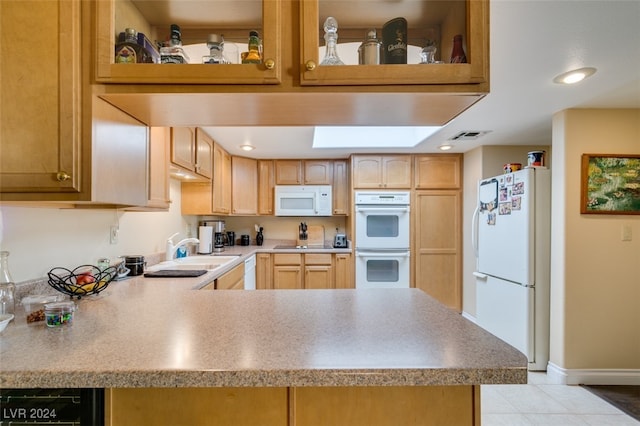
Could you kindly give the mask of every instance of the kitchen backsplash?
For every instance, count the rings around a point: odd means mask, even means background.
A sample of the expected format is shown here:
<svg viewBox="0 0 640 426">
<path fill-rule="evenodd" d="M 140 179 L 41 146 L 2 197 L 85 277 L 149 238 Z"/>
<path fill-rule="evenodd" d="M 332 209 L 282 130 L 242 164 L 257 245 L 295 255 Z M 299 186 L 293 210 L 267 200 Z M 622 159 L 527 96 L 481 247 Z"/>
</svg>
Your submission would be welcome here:
<svg viewBox="0 0 640 426">
<path fill-rule="evenodd" d="M 117 261 L 119 256 L 130 255 L 151 255 L 164 252 L 167 238 L 177 232 L 181 233 L 174 241 L 190 236 L 197 237 L 199 220 L 203 217 L 180 215 L 180 181 L 171 180 L 171 206 L 168 212 L 128 212 L 120 210 L 67 209 L 0 206 L 0 249 L 10 251 L 9 264 L 13 279 L 18 283 L 42 279 L 51 268 L 60 266 L 70 268 L 85 264 L 96 264 L 98 259 L 104 257 Z M 346 218 L 341 216 L 298 218 L 262 216 L 248 217 L 232 217 L 217 217 L 225 220 L 226 231 L 235 231 L 237 239 L 243 234 L 249 234 L 255 245 L 255 224 L 264 227 L 264 239 L 296 240 L 299 222 L 304 221 L 309 225 L 322 225 L 325 229 L 325 241 L 332 241 L 338 227 L 341 233 L 345 231 Z M 116 244 L 110 244 L 111 230 L 114 226 L 118 228 Z"/>
<path fill-rule="evenodd" d="M 18 283 L 44 277 L 51 268 L 58 266 L 70 268 L 85 264 L 95 264 L 99 258 L 105 257 L 117 260 L 120 255 L 147 255 L 164 251 L 167 238 L 176 232 L 180 233 L 181 238 L 185 237 L 189 227 L 197 234 L 197 218 L 193 216 L 182 216 L 180 212 L 180 182 L 171 180 L 171 206 L 169 212 L 127 212 L 120 210 L 96 210 L 16 207 L 0 205 L 0 249 L 10 251 L 9 264 L 13 279 Z M 112 226 L 118 226 L 117 244 L 110 244 L 110 231 Z"/>
</svg>

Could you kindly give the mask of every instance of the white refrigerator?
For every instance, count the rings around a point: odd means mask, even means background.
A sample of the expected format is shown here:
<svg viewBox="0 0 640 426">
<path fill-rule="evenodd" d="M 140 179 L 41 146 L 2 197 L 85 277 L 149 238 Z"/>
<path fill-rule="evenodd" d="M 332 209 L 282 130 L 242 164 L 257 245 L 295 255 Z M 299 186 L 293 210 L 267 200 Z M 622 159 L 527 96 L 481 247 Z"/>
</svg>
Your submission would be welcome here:
<svg viewBox="0 0 640 426">
<path fill-rule="evenodd" d="M 549 316 L 551 183 L 549 170 L 545 168 L 526 168 L 519 171 L 481 180 L 478 185 L 478 205 L 474 214 L 473 241 L 477 259 L 476 282 L 476 318 L 477 324 L 516 348 L 526 355 L 529 361 L 529 371 L 546 371 L 549 355 Z"/>
</svg>

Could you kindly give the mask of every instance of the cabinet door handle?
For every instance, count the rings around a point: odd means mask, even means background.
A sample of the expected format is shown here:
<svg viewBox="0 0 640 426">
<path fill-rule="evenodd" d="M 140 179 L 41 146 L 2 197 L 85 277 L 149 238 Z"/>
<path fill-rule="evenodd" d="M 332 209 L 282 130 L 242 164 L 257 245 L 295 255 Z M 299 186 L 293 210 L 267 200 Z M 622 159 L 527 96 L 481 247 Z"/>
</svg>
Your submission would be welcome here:
<svg viewBox="0 0 640 426">
<path fill-rule="evenodd" d="M 307 70 L 308 71 L 312 71 L 316 68 L 317 64 L 314 61 L 310 60 L 306 62 L 305 66 Z"/>
<path fill-rule="evenodd" d="M 275 68 L 275 62 L 273 59 L 269 58 L 264 61 L 265 68 L 271 70 Z"/>
<path fill-rule="evenodd" d="M 56 177 L 57 181 L 62 182 L 66 181 L 71 179 L 71 175 L 64 171 L 59 171 L 56 175 Z"/>
</svg>

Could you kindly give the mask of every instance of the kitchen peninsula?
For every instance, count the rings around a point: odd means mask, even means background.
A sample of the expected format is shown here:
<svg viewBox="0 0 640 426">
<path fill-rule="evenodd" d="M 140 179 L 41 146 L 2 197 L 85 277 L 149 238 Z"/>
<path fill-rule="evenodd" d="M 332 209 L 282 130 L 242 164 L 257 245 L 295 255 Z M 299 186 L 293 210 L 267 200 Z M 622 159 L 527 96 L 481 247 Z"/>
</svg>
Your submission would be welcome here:
<svg viewBox="0 0 640 426">
<path fill-rule="evenodd" d="M 276 425 L 357 424 L 377 425 L 392 424 L 479 424 L 480 384 L 527 383 L 527 361 L 525 356 L 417 289 L 211 291 L 197 290 L 213 277 L 214 271 L 197 278 L 157 279 L 138 277 L 113 283 L 100 295 L 82 298 L 72 327 L 48 330 L 43 324 L 29 324 L 19 310 L 15 321 L 0 336 L 0 386 L 6 388 L 48 387 L 86 387 L 107 388 L 105 402 L 106 424 L 204 424 L 218 418 L 222 424 L 272 424 Z"/>
</svg>

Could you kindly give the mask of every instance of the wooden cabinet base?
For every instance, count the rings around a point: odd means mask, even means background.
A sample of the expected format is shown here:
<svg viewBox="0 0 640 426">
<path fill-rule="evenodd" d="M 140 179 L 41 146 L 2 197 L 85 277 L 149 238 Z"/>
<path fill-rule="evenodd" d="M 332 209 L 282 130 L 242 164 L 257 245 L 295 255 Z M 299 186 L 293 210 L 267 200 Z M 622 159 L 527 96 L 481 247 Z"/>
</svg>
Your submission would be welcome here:
<svg viewBox="0 0 640 426">
<path fill-rule="evenodd" d="M 278 426 L 286 426 L 288 419 L 287 404 L 288 406 L 287 388 L 117 388 L 106 391 L 105 426 L 139 426 L 143 425 L 168 426 L 249 425 Z"/>
<path fill-rule="evenodd" d="M 308 387 L 286 388 L 139 388 L 110 389 L 106 393 L 106 425 L 121 426 L 151 424 L 155 426 L 198 425 L 211 425 L 318 426 L 322 425 L 345 426 L 387 426 L 480 425 L 480 386 L 418 386 L 392 387 Z"/>
<path fill-rule="evenodd" d="M 480 425 L 480 409 L 479 386 L 421 386 L 417 387 L 312 387 L 292 388 L 290 398 L 292 410 L 292 426 L 347 425 L 352 426 L 395 426 Z"/>
</svg>

